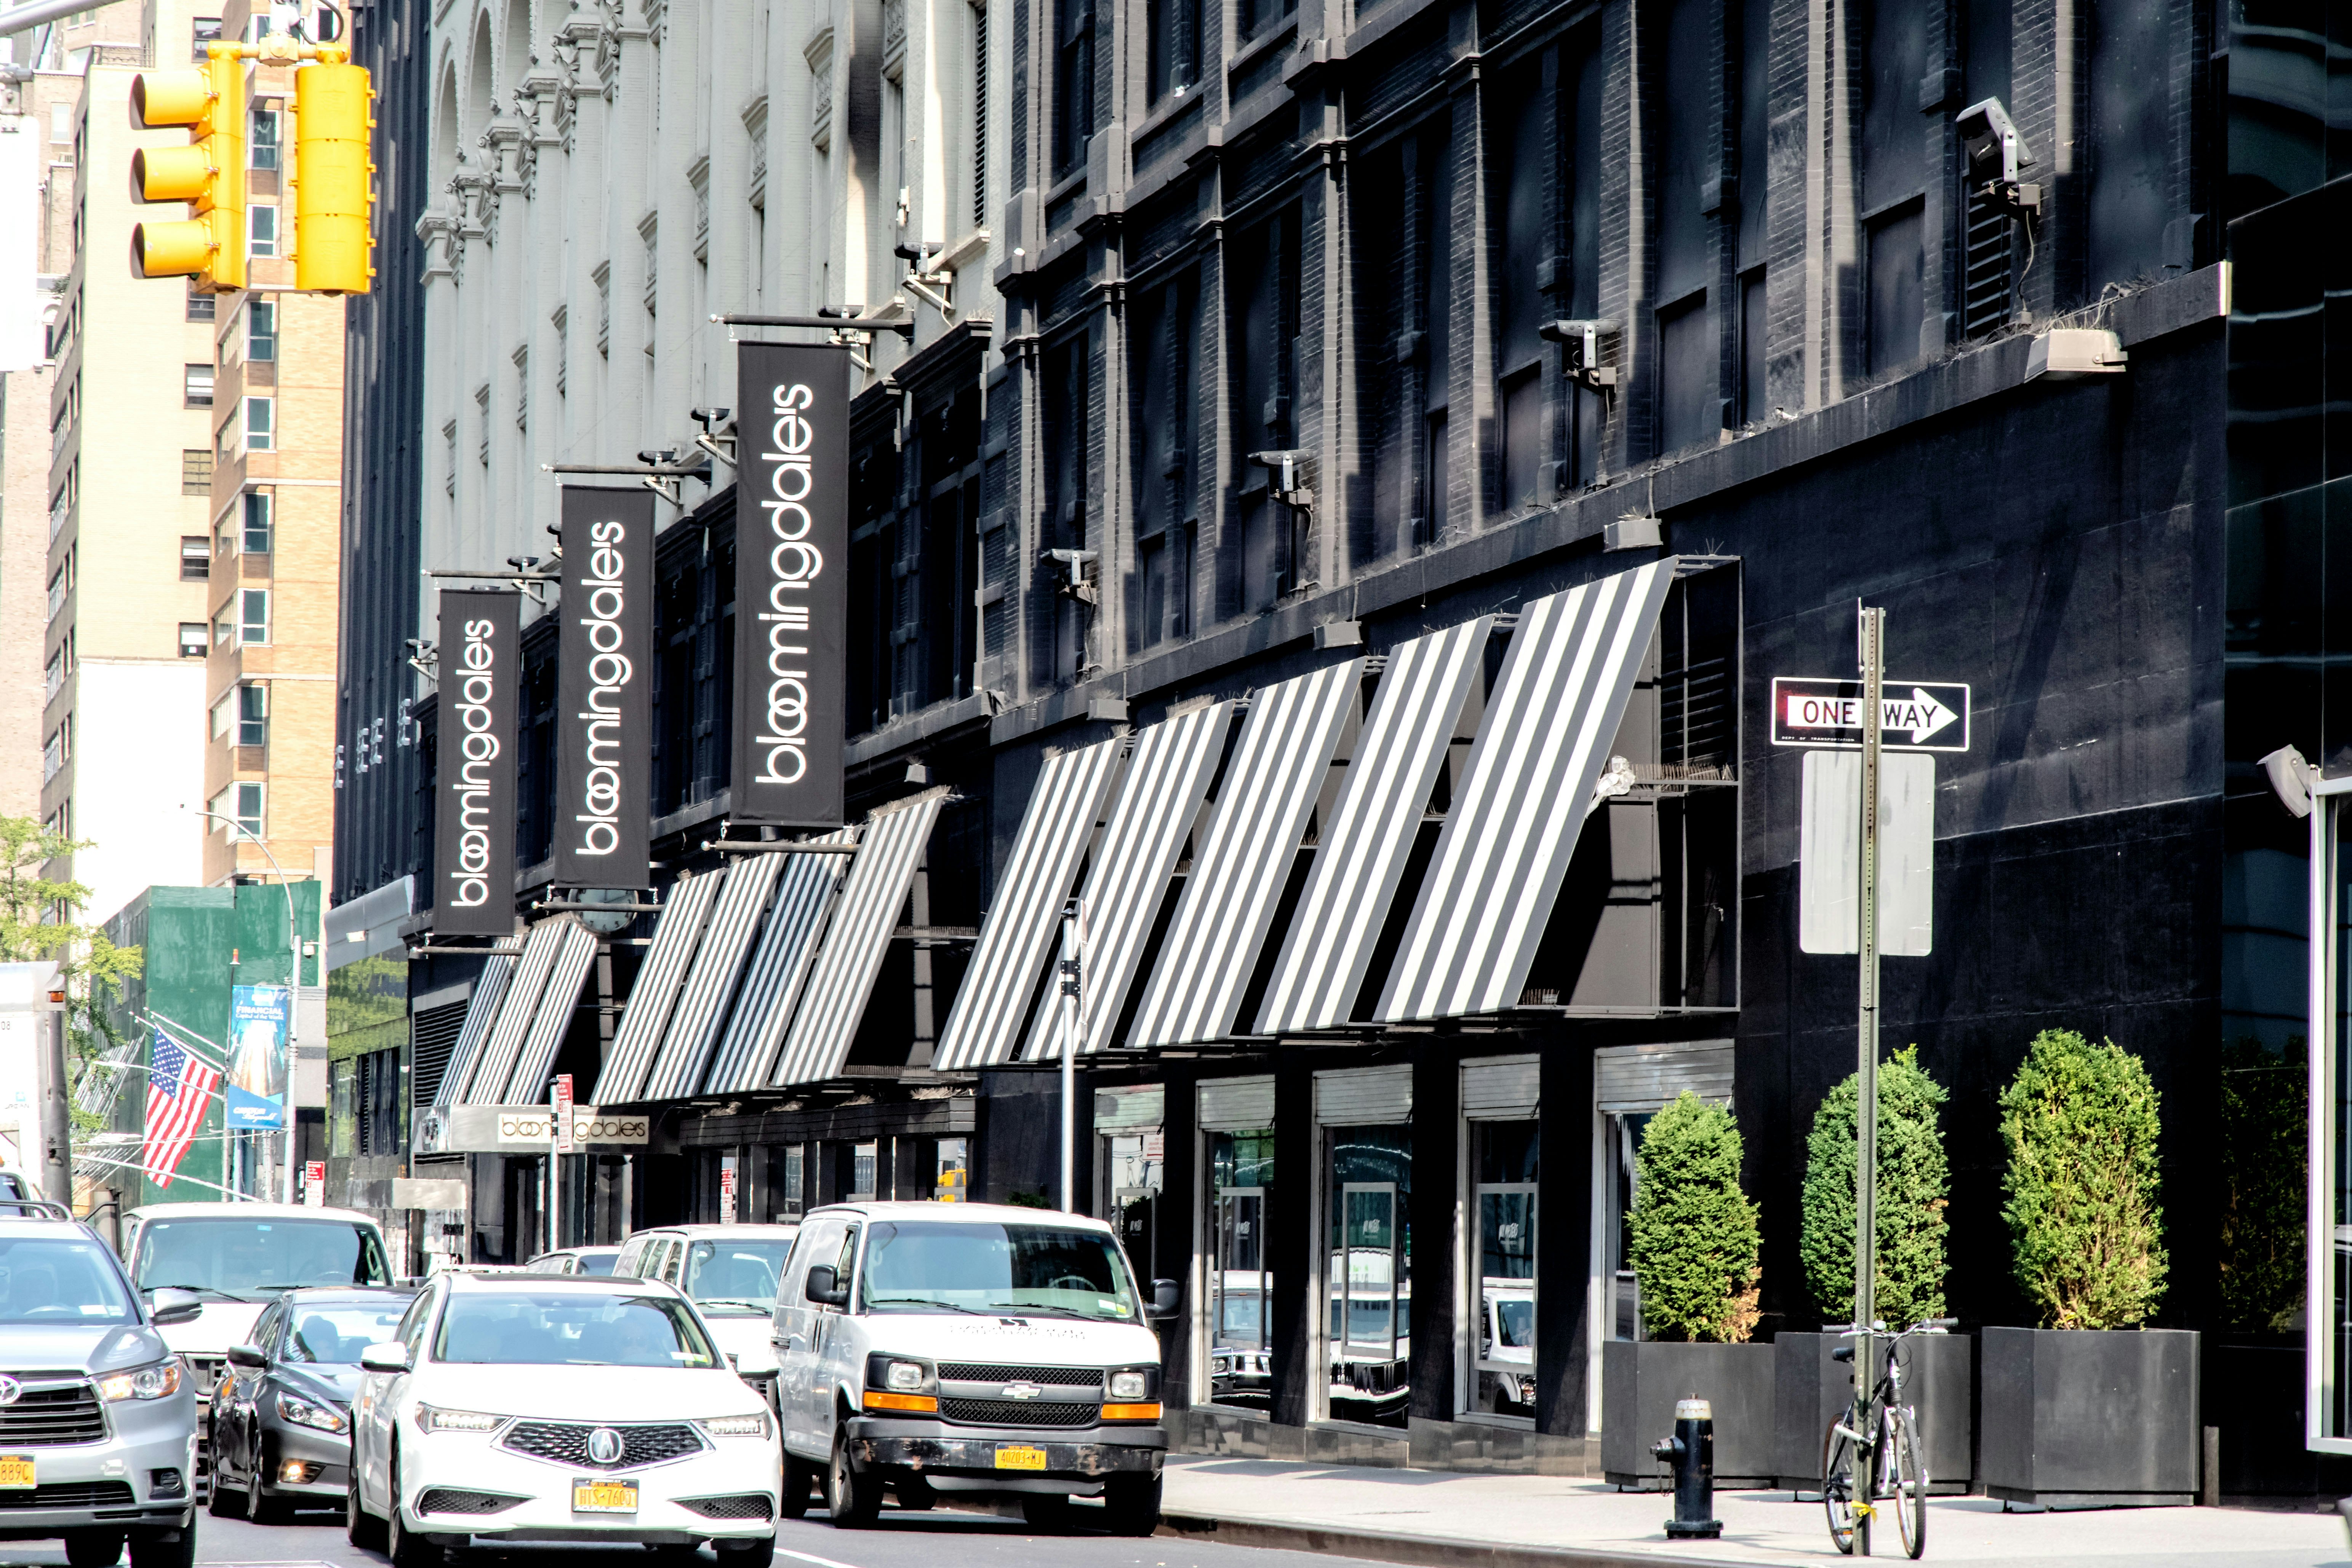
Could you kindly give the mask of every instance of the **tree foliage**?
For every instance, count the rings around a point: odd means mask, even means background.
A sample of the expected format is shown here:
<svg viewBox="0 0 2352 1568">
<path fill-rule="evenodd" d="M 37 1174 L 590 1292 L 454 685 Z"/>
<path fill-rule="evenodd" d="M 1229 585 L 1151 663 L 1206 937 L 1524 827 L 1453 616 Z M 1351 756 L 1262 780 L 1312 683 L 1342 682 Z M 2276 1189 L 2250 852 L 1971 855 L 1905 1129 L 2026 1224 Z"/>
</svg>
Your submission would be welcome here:
<svg viewBox="0 0 2352 1568">
<path fill-rule="evenodd" d="M 1875 1315 L 1893 1324 L 1945 1315 L 1949 1171 L 1937 1114 L 1948 1094 L 1917 1063 L 1916 1047 L 1911 1045 L 1881 1065 L 1878 1075 Z M 1809 1285 L 1825 1321 L 1844 1322 L 1853 1316 L 1860 1075 L 1854 1073 L 1832 1089 L 1817 1110 L 1808 1142 L 1808 1164 L 1803 1186 L 1801 1250 Z"/>
<path fill-rule="evenodd" d="M 2168 1261 L 2161 1239 L 2158 1146 L 2160 1122 L 2158 1096 L 2142 1062 L 2108 1040 L 2095 1046 L 2072 1030 L 2044 1030 L 2034 1038 L 2023 1063 L 2000 1098 L 2000 1130 L 2010 1158 L 2004 1184 L 2017 1280 L 2048 1328 L 2093 1330 L 2137 1327 L 2151 1315 L 2165 1289 Z"/>
<path fill-rule="evenodd" d="M 2303 1304 L 2305 1279 L 2307 1069 L 2299 1038 L 2281 1058 L 2248 1037 L 2224 1049 L 2221 1065 L 2221 1319 L 2226 1327 L 2256 1331 L 2284 1331 Z"/>
<path fill-rule="evenodd" d="M 1734 1118 L 1725 1106 L 1706 1103 L 1687 1090 L 1649 1121 L 1637 1153 L 1637 1190 L 1631 1219 L 1631 1263 L 1636 1276 L 1645 1331 L 1655 1340 L 1736 1342 L 1747 1342 L 1758 1321 L 1760 1239 L 1757 1207 L 1738 1185 L 1744 1146 Z"/>
<path fill-rule="evenodd" d="M 49 879 L 45 872 L 52 861 L 92 846 L 53 832 L 34 818 L 0 816 L 0 962 L 58 963 L 67 993 L 69 1073 L 78 1084 L 82 1073 L 119 1039 L 110 1016 L 122 981 L 141 972 L 142 949 L 116 946 L 101 929 L 75 921 L 89 894 L 84 884 Z M 94 1120 L 76 1110 L 77 1132 L 95 1131 Z"/>
</svg>

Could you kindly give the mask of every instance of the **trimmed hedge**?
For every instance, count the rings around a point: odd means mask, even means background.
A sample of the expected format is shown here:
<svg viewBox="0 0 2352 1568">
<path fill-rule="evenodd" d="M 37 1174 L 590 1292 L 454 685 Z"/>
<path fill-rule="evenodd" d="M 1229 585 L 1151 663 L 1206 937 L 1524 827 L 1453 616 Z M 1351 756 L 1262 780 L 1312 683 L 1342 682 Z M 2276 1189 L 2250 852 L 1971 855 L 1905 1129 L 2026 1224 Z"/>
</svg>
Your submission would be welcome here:
<svg viewBox="0 0 2352 1568">
<path fill-rule="evenodd" d="M 1631 1263 L 1638 1283 L 1644 1330 L 1655 1340 L 1745 1342 L 1752 1333 L 1759 1317 L 1760 1238 L 1757 1208 L 1738 1185 L 1744 1145 L 1728 1108 L 1704 1102 L 1687 1089 L 1649 1121 L 1637 1153 L 1637 1192 L 1631 1220 Z"/>
<path fill-rule="evenodd" d="M 1937 1115 L 1947 1092 L 1918 1066 L 1916 1045 L 1905 1047 L 1882 1064 L 1878 1072 L 1876 1252 L 1874 1295 L 1878 1318 L 1898 1326 L 1945 1314 L 1949 1170 Z M 1824 1322 L 1847 1322 L 1853 1316 L 1859 1096 L 1858 1074 L 1850 1074 L 1829 1092 L 1817 1111 L 1808 1141 L 1808 1162 L 1803 1188 L 1801 1251 L 1808 1282 Z"/>
</svg>

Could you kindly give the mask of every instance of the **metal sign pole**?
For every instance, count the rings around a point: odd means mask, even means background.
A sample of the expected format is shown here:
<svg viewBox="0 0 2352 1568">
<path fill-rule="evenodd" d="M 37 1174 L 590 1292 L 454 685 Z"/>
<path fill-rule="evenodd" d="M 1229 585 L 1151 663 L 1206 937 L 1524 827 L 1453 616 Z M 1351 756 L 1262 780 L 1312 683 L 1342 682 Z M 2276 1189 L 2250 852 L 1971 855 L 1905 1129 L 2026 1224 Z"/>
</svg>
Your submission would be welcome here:
<svg viewBox="0 0 2352 1568">
<path fill-rule="evenodd" d="M 1075 1212 L 1074 1175 L 1075 1164 L 1075 1058 L 1079 1046 L 1080 991 L 1081 983 L 1080 945 L 1081 900 L 1074 897 L 1066 902 L 1063 914 L 1060 996 L 1062 1016 L 1060 1196 L 1063 1212 Z"/>
<path fill-rule="evenodd" d="M 1861 1436 L 1855 1441 L 1855 1551 L 1869 1556 L 1873 1489 L 1871 1436 L 1864 1423 L 1868 1398 L 1875 1384 L 1874 1342 L 1867 1332 L 1874 1319 L 1876 1094 L 1879 994 L 1878 867 L 1885 611 L 1862 607 L 1859 611 L 1859 650 L 1864 689 L 1861 802 L 1858 1086 L 1854 1321 L 1856 1324 L 1853 1430 Z"/>
</svg>

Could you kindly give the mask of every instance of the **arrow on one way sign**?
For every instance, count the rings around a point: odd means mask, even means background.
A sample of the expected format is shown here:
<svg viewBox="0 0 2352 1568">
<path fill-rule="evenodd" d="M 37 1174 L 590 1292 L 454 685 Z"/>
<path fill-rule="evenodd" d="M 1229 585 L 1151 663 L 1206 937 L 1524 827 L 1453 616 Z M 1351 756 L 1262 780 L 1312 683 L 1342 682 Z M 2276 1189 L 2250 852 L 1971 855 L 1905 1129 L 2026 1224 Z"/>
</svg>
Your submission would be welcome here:
<svg viewBox="0 0 2352 1568">
<path fill-rule="evenodd" d="M 1779 677 L 1773 682 L 1771 738 L 1774 744 L 1803 746 L 1857 746 L 1862 743 L 1864 721 L 1861 682 L 1823 678 Z M 1888 682 L 1882 692 L 1880 721 L 1883 745 L 1911 749 L 1964 752 L 1969 747 L 1969 687 L 1964 682 Z"/>
</svg>

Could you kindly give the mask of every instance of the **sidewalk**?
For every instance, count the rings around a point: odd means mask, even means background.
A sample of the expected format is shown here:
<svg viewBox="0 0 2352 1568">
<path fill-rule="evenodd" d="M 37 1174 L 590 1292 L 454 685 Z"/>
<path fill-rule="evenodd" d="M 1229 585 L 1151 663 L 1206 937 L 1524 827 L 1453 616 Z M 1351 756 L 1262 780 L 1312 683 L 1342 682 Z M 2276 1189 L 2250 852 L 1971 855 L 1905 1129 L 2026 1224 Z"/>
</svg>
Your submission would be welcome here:
<svg viewBox="0 0 2352 1568">
<path fill-rule="evenodd" d="M 1840 1562 L 1819 1503 L 1792 1504 L 1787 1492 L 1717 1493 L 1716 1513 L 1727 1528 L 1719 1542 L 1666 1542 L 1662 1527 L 1672 1503 L 1664 1494 L 1619 1493 L 1598 1480 L 1332 1467 L 1194 1456 L 1170 1456 L 1166 1468 L 1163 1534 L 1309 1552 L 1388 1563 L 1486 1568 L 1657 1567 L 1676 1563 L 1794 1564 Z M 2003 1513 L 2001 1503 L 1980 1497 L 1938 1499 L 1930 1505 L 1927 1561 L 1988 1568 L 2077 1563 L 2108 1568 L 2352 1568 L 2345 1524 L 2336 1515 L 2235 1509 L 2116 1510 L 2051 1513 Z M 1892 1519 L 1881 1522 L 1875 1557 L 1903 1561 Z"/>
</svg>

